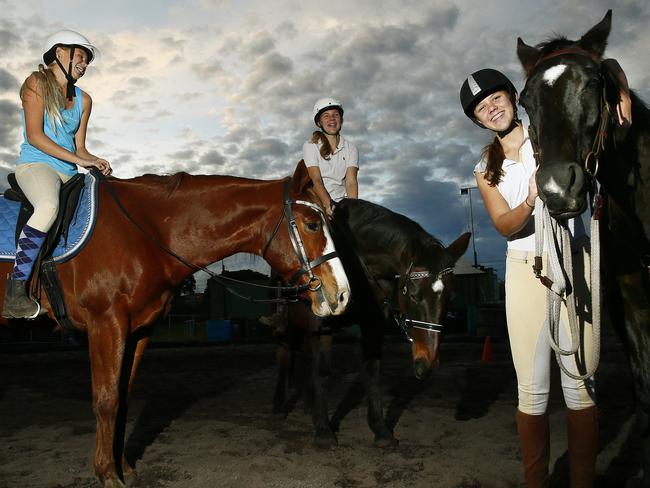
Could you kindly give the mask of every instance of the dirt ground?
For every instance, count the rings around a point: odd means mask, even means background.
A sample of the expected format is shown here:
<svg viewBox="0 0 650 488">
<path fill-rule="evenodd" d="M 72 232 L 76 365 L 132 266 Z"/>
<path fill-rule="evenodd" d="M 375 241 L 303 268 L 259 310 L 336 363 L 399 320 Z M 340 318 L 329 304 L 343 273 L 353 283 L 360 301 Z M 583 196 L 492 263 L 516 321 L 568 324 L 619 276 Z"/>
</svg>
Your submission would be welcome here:
<svg viewBox="0 0 650 488">
<path fill-rule="evenodd" d="M 335 344 L 330 409 L 338 432 L 339 446 L 325 449 L 314 446 L 310 414 L 301 399 L 285 419 L 271 414 L 271 400 L 275 381 L 273 344 L 200 347 L 149 348 L 141 367 L 129 410 L 127 457 L 136 463 L 138 477 L 133 487 L 312 488 L 421 487 L 461 488 L 521 486 L 521 467 L 515 427 L 516 383 L 506 343 L 495 343 L 491 363 L 480 364 L 483 342 L 444 342 L 440 367 L 429 381 L 420 382 L 412 378 L 408 344 L 392 343 L 386 347 L 383 367 L 385 409 L 400 443 L 397 448 L 383 450 L 372 446 L 372 436 L 367 426 L 363 391 L 358 373 L 360 359 L 357 344 Z M 98 486 L 92 470 L 95 425 L 90 400 L 89 362 L 85 351 L 25 352 L 4 345 L 0 352 L 0 488 L 78 488 Z M 605 338 L 598 379 L 601 437 L 597 470 L 599 487 L 638 487 L 638 439 L 635 424 L 632 387 L 619 342 Z M 551 421 L 553 486 L 567 486 L 566 445 L 563 404 L 556 374 L 550 407 Z"/>
</svg>

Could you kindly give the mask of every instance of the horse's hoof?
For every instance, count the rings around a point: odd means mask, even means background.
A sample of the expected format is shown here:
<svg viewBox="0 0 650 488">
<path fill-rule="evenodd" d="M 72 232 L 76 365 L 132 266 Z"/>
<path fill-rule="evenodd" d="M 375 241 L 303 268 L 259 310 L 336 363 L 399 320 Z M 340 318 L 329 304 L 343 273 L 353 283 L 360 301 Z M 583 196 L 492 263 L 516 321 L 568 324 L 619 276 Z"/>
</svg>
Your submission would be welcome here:
<svg viewBox="0 0 650 488">
<path fill-rule="evenodd" d="M 324 433 L 322 434 L 316 434 L 314 439 L 315 445 L 319 448 L 329 448 L 338 446 L 338 441 L 335 435 L 331 433 Z"/>
<path fill-rule="evenodd" d="M 383 448 L 392 448 L 398 446 L 399 442 L 394 436 L 387 436 L 385 437 L 376 437 L 373 443 L 374 447 Z"/>
<path fill-rule="evenodd" d="M 130 471 L 125 471 L 123 475 L 126 488 L 127 487 L 135 486 L 134 485 L 138 478 L 136 470 L 132 469 L 128 470 Z"/>
<path fill-rule="evenodd" d="M 103 487 L 104 488 L 126 488 L 126 486 L 120 480 L 114 479 L 109 479 L 104 482 Z"/>
</svg>

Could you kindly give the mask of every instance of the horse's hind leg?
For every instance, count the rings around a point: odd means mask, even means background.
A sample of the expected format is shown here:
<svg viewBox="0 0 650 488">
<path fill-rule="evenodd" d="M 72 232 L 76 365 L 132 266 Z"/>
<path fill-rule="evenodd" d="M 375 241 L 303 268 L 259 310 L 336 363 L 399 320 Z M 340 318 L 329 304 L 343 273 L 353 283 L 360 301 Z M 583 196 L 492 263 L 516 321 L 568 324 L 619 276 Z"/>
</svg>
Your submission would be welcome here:
<svg viewBox="0 0 650 488">
<path fill-rule="evenodd" d="M 96 443 L 94 465 L 95 472 L 104 488 L 115 488 L 124 487 L 117 467 L 114 453 L 118 412 L 120 405 L 120 383 L 122 366 L 125 349 L 125 333 L 118 324 L 113 321 L 95 321 L 88 331 L 88 338 L 91 367 L 93 398 L 93 408 L 96 418 Z"/>
<path fill-rule="evenodd" d="M 152 332 L 151 328 L 143 328 L 135 333 L 137 337 L 129 339 L 124 361 L 124 368 L 128 367 L 129 360 L 132 361 L 129 377 L 126 398 L 120 413 L 120 425 L 117 426 L 118 431 L 125 432 L 126 426 L 128 402 L 130 398 L 137 371 L 147 345 L 148 345 Z M 136 472 L 126 459 L 126 452 L 124 444 L 122 444 L 122 474 L 127 485 L 131 484 L 136 478 Z"/>
</svg>

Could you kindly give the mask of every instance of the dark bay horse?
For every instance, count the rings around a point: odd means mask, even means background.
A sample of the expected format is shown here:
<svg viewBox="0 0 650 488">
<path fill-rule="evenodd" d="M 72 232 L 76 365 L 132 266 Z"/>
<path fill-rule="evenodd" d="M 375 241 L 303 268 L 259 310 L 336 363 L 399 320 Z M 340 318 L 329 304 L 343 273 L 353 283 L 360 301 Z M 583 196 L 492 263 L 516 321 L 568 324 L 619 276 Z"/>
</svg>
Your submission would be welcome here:
<svg viewBox="0 0 650 488">
<path fill-rule="evenodd" d="M 632 93 L 632 125 L 628 127 L 618 125 L 615 108 L 619 98 L 620 80 L 609 64 L 602 61 L 611 27 L 611 9 L 603 19 L 576 42 L 560 37 L 531 48 L 519 38 L 517 52 L 525 71 L 527 80 L 520 101 L 528 113 L 532 129 L 531 140 L 537 147 L 539 168 L 537 174 L 537 182 L 540 194 L 552 216 L 562 219 L 577 215 L 587 207 L 586 197 L 594 178 L 601 184 L 604 201 L 601 216 L 602 263 L 605 298 L 613 323 L 623 339 L 633 373 L 639 410 L 643 448 L 644 486 L 650 486 L 650 179 L 650 111 L 636 95 Z"/>
<path fill-rule="evenodd" d="M 92 374 L 93 406 L 96 418 L 96 445 L 94 469 L 104 487 L 124 487 L 123 480 L 134 473 L 123 456 L 127 405 L 128 398 L 140 360 L 151 335 L 153 322 L 169 309 L 176 287 L 196 270 L 194 266 L 205 266 L 237 252 L 246 252 L 263 256 L 276 271 L 287 280 L 303 269 L 297 280 L 303 285 L 312 274 L 308 287 L 301 287 L 302 295 L 311 301 L 311 310 L 318 315 L 341 314 L 349 299 L 349 286 L 339 259 L 333 255 L 333 243 L 321 212 L 315 210 L 306 189 L 311 182 L 304 166 L 298 166 L 292 179 L 264 181 L 224 176 L 194 176 L 182 173 L 171 176 L 148 175 L 126 180 L 110 179 L 100 182 L 99 193 L 100 204 L 94 233 L 85 248 L 73 259 L 57 267 L 70 317 L 76 327 L 87 332 Z M 141 228 L 137 228 L 117 204 L 118 200 Z M 188 266 L 161 248 L 173 251 L 192 266 Z M 44 299 L 43 305 L 51 315 L 49 303 Z M 9 264 L 4 263 L 3 274 L 9 271 Z M 330 257 L 318 265 L 318 258 Z M 117 198 L 110 196 L 108 184 Z"/>
<path fill-rule="evenodd" d="M 337 441 L 329 420 L 324 381 L 331 369 L 331 330 L 353 324 L 360 325 L 365 385 L 368 399 L 368 423 L 375 436 L 375 445 L 388 446 L 397 443 L 384 417 L 380 388 L 380 364 L 385 327 L 395 327 L 394 318 L 412 343 L 413 373 L 421 380 L 438 364 L 441 324 L 449 300 L 453 293 L 453 268 L 456 262 L 467 250 L 470 234 L 466 232 L 448 247 L 422 229 L 420 225 L 406 217 L 364 200 L 347 199 L 337 204 L 333 220 L 333 236 L 351 286 L 352 296 L 350 307 L 342 316 L 323 319 L 312 315 L 303 303 L 290 304 L 288 308 L 288 323 L 285 340 L 278 348 L 278 380 L 274 400 L 274 410 L 281 413 L 286 407 L 286 389 L 290 374 L 292 353 L 298 350 L 307 335 L 312 359 L 310 381 L 313 404 L 312 416 L 315 427 L 316 443 L 323 445 L 335 444 Z"/>
</svg>

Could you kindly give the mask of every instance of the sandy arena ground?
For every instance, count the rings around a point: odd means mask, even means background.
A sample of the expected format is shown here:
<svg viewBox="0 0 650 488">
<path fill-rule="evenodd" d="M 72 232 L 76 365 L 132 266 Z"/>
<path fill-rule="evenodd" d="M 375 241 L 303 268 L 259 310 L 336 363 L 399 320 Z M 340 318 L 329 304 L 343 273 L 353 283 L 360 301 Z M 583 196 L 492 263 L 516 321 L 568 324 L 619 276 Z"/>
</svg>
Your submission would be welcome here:
<svg viewBox="0 0 650 488">
<path fill-rule="evenodd" d="M 138 474 L 134 487 L 313 488 L 420 487 L 460 488 L 521 487 L 521 467 L 514 420 L 516 400 L 515 378 L 506 344 L 495 344 L 492 363 L 480 364 L 482 341 L 443 343 L 440 367 L 429 381 L 419 383 L 411 374 L 408 344 L 395 342 L 386 347 L 384 366 L 384 396 L 387 415 L 401 444 L 396 449 L 373 448 L 358 371 L 359 355 L 357 344 L 335 344 L 335 370 L 331 385 L 330 411 L 339 427 L 339 446 L 322 450 L 314 445 L 310 415 L 302 399 L 285 419 L 271 414 L 271 401 L 275 381 L 273 344 L 148 349 L 139 373 L 129 411 L 127 457 L 136 463 Z M 3 346 L 0 352 L 0 488 L 78 488 L 98 486 L 92 470 L 95 425 L 91 407 L 89 363 L 85 350 L 30 353 Z M 611 337 L 605 340 L 598 382 L 601 419 L 601 444 L 597 467 L 599 487 L 638 487 L 638 440 L 635 425 L 632 387 L 619 342 Z M 566 487 L 566 445 L 563 404 L 556 374 L 550 407 L 551 418 L 553 486 Z"/>
</svg>

